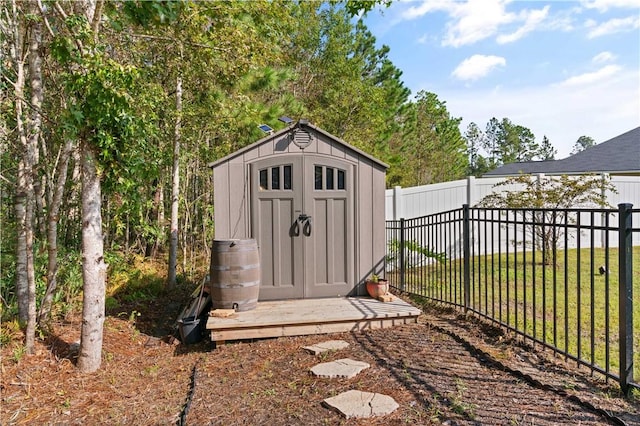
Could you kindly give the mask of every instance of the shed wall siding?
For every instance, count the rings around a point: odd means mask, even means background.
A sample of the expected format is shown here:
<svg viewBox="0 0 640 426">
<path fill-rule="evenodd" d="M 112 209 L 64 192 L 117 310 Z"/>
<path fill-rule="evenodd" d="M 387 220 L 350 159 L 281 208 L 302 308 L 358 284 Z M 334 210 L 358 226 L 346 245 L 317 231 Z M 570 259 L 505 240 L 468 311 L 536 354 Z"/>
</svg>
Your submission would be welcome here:
<svg viewBox="0 0 640 426">
<path fill-rule="evenodd" d="M 373 229 L 371 229 L 373 253 L 373 260 L 377 266 L 377 273 L 384 271 L 384 259 L 386 252 L 386 233 L 385 210 L 385 193 L 384 189 L 386 184 L 385 175 L 385 171 L 374 167 L 373 169 L 372 182 L 373 192 L 371 201 L 369 201 L 372 205 L 371 209 L 372 213 Z"/>
<path fill-rule="evenodd" d="M 358 294 L 366 294 L 363 283 L 371 274 L 382 272 L 385 252 L 384 204 L 385 198 L 385 168 L 373 159 L 326 135 L 312 132 L 313 136 L 312 143 L 303 151 L 291 141 L 287 135 L 277 135 L 214 166 L 214 195 L 215 239 L 252 238 L 251 223 L 251 211 L 250 164 L 274 156 L 286 157 L 298 154 L 313 154 L 340 159 L 353 164 L 353 189 L 354 215 L 353 219 L 354 239 L 352 256 L 354 280 Z"/>
<path fill-rule="evenodd" d="M 214 191 L 214 210 L 215 232 L 215 239 L 226 239 L 230 238 L 229 232 L 230 226 L 230 214 L 229 175 L 229 163 L 223 163 L 214 170 L 214 179 L 213 183 Z"/>
<path fill-rule="evenodd" d="M 248 238 L 247 230 L 248 214 L 246 207 L 248 197 L 248 176 L 244 162 L 239 160 L 231 162 L 229 166 L 230 170 L 229 174 L 230 178 L 229 186 L 231 191 L 230 194 L 230 224 L 229 234 L 230 238 L 239 239 Z"/>
<path fill-rule="evenodd" d="M 343 159 L 347 159 L 346 150 L 345 148 L 337 144 L 333 144 L 331 147 L 331 151 L 329 154 L 334 157 Z"/>
<path fill-rule="evenodd" d="M 357 190 L 356 198 L 357 212 L 357 255 L 356 266 L 358 273 L 356 279 L 357 283 L 362 283 L 372 272 L 375 265 L 374 260 L 372 242 L 373 219 L 371 205 L 373 191 L 372 184 L 372 169 L 366 162 L 360 162 L 358 167 Z"/>
</svg>

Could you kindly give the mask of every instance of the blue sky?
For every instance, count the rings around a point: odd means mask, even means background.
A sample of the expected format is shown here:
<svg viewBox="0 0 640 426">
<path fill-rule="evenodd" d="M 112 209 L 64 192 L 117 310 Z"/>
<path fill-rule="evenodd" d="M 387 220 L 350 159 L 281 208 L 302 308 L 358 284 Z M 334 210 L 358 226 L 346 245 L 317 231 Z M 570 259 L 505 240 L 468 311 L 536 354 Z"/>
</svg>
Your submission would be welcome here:
<svg viewBox="0 0 640 426">
<path fill-rule="evenodd" d="M 421 90 L 432 92 L 445 102 L 452 116 L 462 118 L 462 132 L 472 120 L 483 129 L 491 118 L 509 118 L 512 122 L 529 128 L 540 142 L 545 134 L 558 151 L 556 159 L 567 157 L 576 141 L 582 135 L 591 136 L 598 144 L 640 125 L 640 0 L 528 1 L 486 0 L 456 1 L 444 0 L 394 1 L 389 8 L 372 10 L 365 18 L 366 25 L 376 38 L 379 46 L 383 44 L 390 47 L 389 58 L 403 73 L 402 80 L 414 95 Z"/>
</svg>

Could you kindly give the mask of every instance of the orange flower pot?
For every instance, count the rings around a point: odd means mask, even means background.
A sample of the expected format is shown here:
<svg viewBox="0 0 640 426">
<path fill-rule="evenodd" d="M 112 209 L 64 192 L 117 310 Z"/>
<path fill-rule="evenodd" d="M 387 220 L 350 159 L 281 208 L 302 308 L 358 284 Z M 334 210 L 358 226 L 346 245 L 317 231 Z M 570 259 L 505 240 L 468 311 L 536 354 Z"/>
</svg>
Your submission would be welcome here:
<svg viewBox="0 0 640 426">
<path fill-rule="evenodd" d="M 388 281 L 380 278 L 377 282 L 368 280 L 366 283 L 366 288 L 369 295 L 373 298 L 377 298 L 387 294 L 389 290 L 389 286 Z"/>
</svg>

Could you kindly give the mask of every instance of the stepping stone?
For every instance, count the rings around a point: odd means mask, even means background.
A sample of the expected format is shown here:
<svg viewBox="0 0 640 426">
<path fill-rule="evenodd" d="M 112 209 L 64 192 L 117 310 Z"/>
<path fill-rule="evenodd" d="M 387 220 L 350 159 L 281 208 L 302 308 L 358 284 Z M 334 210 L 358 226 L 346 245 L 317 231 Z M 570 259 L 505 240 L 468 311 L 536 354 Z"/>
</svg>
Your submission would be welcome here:
<svg viewBox="0 0 640 426">
<path fill-rule="evenodd" d="M 399 406 L 394 399 L 386 395 L 355 390 L 350 390 L 334 397 L 328 398 L 323 401 L 324 405 L 338 412 L 348 418 L 367 418 L 389 414 L 396 410 Z"/>
<path fill-rule="evenodd" d="M 304 347 L 302 348 L 308 351 L 315 355 L 329 351 L 333 351 L 343 349 L 348 347 L 350 345 L 346 341 L 340 340 L 330 340 L 310 346 Z"/>
<path fill-rule="evenodd" d="M 329 378 L 350 378 L 354 377 L 363 370 L 371 366 L 367 363 L 346 358 L 330 362 L 319 364 L 311 368 L 311 371 L 315 376 Z"/>
</svg>

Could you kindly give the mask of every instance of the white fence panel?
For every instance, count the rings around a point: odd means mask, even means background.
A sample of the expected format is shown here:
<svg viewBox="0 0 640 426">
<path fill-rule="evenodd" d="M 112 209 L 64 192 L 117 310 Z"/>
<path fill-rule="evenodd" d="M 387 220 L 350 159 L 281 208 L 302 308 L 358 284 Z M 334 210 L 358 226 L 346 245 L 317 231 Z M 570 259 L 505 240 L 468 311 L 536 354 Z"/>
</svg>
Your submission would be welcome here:
<svg viewBox="0 0 640 426">
<path fill-rule="evenodd" d="M 621 203 L 629 203 L 633 204 L 634 208 L 640 208 L 640 176 L 613 176 L 611 179 L 611 183 L 616 189 L 618 194 L 607 192 L 607 201 L 613 206 L 616 207 Z"/>
<path fill-rule="evenodd" d="M 387 220 L 395 220 L 419 217 L 461 208 L 465 203 L 473 207 L 484 197 L 494 191 L 494 186 L 504 180 L 504 178 L 476 178 L 470 177 L 466 179 L 443 183 L 406 188 L 397 187 L 386 191 L 386 201 L 385 212 Z M 635 209 L 640 209 L 640 176 L 612 176 L 609 182 L 616 188 L 616 192 L 608 191 L 605 195 L 608 203 L 615 209 L 621 203 L 631 203 Z M 577 233 L 571 230 L 570 247 L 576 247 L 579 239 L 582 247 L 590 245 L 591 235 L 584 231 Z M 608 224 L 602 222 L 601 214 L 593 214 L 593 225 L 598 226 L 606 225 L 611 226 L 617 226 L 617 215 L 611 216 Z M 595 247 L 604 247 L 606 243 L 606 232 L 597 230 L 595 238 Z M 501 236 L 504 241 L 494 241 L 494 244 L 503 247 L 503 245 L 513 243 L 514 230 L 510 229 L 510 242 L 506 240 L 506 235 Z M 583 214 L 581 218 L 581 226 L 591 225 L 591 216 Z M 640 233 L 636 232 L 633 236 L 633 245 L 640 245 Z M 617 237 L 609 239 L 608 243 L 609 247 L 618 247 Z M 517 185 L 503 186 L 502 190 L 510 190 L 517 189 Z M 483 246 L 477 248 L 481 252 L 485 251 Z M 506 234 L 506 225 L 501 225 Z M 634 223 L 636 229 L 640 224 Z M 452 247 L 446 251 L 454 251 Z"/>
<path fill-rule="evenodd" d="M 398 220 L 402 218 L 413 218 L 460 208 L 465 204 L 475 206 L 480 200 L 494 191 L 494 186 L 506 178 L 478 178 L 470 177 L 466 179 L 442 183 L 405 188 L 397 187 L 386 190 L 385 220 Z M 615 208 L 620 203 L 631 203 L 636 208 L 640 208 L 640 176 L 612 176 L 610 182 L 616 189 L 617 193 L 607 192 L 606 197 L 609 204 Z M 501 187 L 505 190 L 516 189 L 517 185 Z"/>
<path fill-rule="evenodd" d="M 460 208 L 464 203 L 459 200 L 465 200 L 467 193 L 467 180 L 459 180 L 450 182 L 406 188 L 397 187 L 386 191 L 386 220 L 405 218 L 417 217 Z"/>
</svg>

